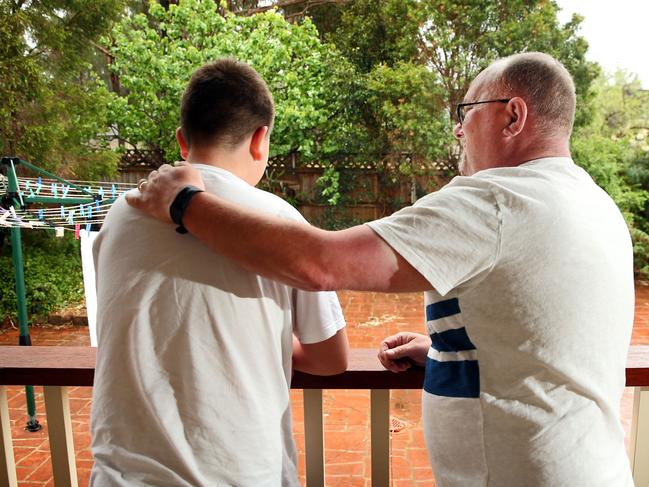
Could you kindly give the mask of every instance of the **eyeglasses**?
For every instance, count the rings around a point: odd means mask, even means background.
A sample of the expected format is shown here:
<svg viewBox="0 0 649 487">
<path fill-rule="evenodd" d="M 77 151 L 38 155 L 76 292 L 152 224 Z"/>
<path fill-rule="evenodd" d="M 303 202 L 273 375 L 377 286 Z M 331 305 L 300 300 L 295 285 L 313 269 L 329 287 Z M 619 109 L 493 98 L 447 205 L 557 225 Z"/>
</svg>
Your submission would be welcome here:
<svg viewBox="0 0 649 487">
<path fill-rule="evenodd" d="M 463 103 L 457 104 L 456 110 L 457 118 L 461 126 L 464 120 L 465 114 L 464 107 L 469 106 L 481 104 L 492 103 L 507 103 L 512 99 L 508 98 L 503 98 L 501 99 L 497 99 L 482 101 L 467 103 Z"/>
</svg>

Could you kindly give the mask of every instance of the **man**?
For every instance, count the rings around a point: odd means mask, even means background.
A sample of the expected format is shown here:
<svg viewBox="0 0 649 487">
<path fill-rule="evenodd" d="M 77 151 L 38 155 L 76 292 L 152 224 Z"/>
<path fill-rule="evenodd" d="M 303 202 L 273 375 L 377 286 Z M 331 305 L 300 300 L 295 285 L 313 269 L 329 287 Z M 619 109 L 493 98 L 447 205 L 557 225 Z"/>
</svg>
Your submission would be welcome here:
<svg viewBox="0 0 649 487">
<path fill-rule="evenodd" d="M 415 363 L 427 366 L 423 397 L 424 431 L 438 486 L 632 486 L 632 481 L 618 414 L 633 316 L 632 249 L 625 222 L 610 198 L 570 158 L 569 142 L 575 113 L 575 87 L 569 74 L 559 62 L 543 53 L 525 53 L 498 60 L 476 76 L 458 109 L 458 123 L 453 131 L 463 147 L 460 176 L 439 191 L 384 219 L 335 233 L 262 219 L 203 193 L 188 207 L 181 220 L 193 235 L 251 270 L 302 288 L 425 292 L 427 336 L 407 332 L 385 339 L 378 356 L 388 369 L 400 372 Z M 161 167 L 142 193 L 129 195 L 129 203 L 169 222 L 169 208 L 180 188 L 188 184 L 201 184 L 199 176 L 188 168 Z M 261 231 L 267 260 L 254 258 L 261 245 L 250 238 Z"/>
<path fill-rule="evenodd" d="M 195 238 L 179 234 L 120 200 L 112 208 L 94 246 L 97 275 L 99 344 L 92 410 L 92 447 L 95 463 L 90 484 L 100 486 L 172 485 L 177 486 L 298 486 L 295 449 L 291 434 L 289 391 L 292 358 L 295 369 L 325 375 L 345 371 L 347 360 L 347 342 L 341 309 L 335 293 L 314 293 L 297 290 L 246 271 L 229 259 L 213 253 Z M 263 79 L 248 65 L 227 59 L 204 65 L 192 76 L 181 102 L 181 127 L 176 133 L 182 156 L 202 175 L 207 190 L 252 209 L 305 225 L 300 213 L 280 198 L 255 188 L 266 167 L 274 110 L 272 97 Z M 293 332 L 297 338 L 293 355 Z"/>
</svg>

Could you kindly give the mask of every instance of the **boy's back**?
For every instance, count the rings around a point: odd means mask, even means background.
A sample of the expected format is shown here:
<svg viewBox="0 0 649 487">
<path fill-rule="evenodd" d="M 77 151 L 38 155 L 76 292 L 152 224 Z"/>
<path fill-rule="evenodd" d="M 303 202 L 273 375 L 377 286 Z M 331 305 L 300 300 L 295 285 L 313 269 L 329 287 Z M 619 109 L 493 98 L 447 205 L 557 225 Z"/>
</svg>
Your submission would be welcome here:
<svg viewBox="0 0 649 487">
<path fill-rule="evenodd" d="M 216 254 L 190 236 L 168 231 L 169 227 L 133 210 L 120 198 L 109 214 L 94 247 L 99 308 L 98 321 L 99 347 L 94 389 L 92 427 L 94 463 L 92 483 L 96 485 L 221 485 L 280 486 L 283 463 L 291 481 L 295 481 L 292 462 L 283 461 L 283 454 L 293 451 L 288 386 L 290 380 L 292 332 L 304 343 L 320 342 L 336 334 L 345 325 L 335 293 L 310 293 L 296 290 L 252 274 Z M 199 165 L 207 190 L 237 202 L 290 219 L 302 219 L 297 211 L 278 197 L 256 189 L 224 169 Z"/>
<path fill-rule="evenodd" d="M 295 450 L 290 431 L 289 383 L 292 360 L 296 368 L 314 373 L 337 373 L 345 368 L 347 344 L 341 309 L 334 293 L 307 293 L 264 279 L 213 253 L 191 235 L 183 235 L 132 209 L 121 198 L 111 209 L 94 247 L 97 282 L 99 347 L 95 379 L 91 425 L 95 463 L 90 483 L 97 485 L 277 486 L 297 484 Z M 285 218 L 303 220 L 297 211 L 278 197 L 254 188 L 266 168 L 274 111 L 272 96 L 262 78 L 251 67 L 228 58 L 204 65 L 193 74 L 182 97 L 180 109 L 181 126 L 176 133 L 182 158 L 199 166 L 208 190 L 236 202 Z M 182 225 L 182 201 L 173 205 L 175 221 Z M 199 188 L 186 188 L 190 199 Z M 302 344 L 293 344 L 293 332 Z"/>
</svg>

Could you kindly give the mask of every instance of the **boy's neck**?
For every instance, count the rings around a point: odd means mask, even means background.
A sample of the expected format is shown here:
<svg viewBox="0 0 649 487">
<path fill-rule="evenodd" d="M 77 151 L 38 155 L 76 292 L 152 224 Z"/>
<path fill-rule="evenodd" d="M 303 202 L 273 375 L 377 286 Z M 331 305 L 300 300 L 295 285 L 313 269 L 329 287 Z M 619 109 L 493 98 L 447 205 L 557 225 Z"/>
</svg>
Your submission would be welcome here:
<svg viewBox="0 0 649 487">
<path fill-rule="evenodd" d="M 193 164 L 195 163 L 208 165 L 226 170 L 242 179 L 246 180 L 246 170 L 247 164 L 250 164 L 250 157 L 248 153 L 240 147 L 233 150 L 227 150 L 217 147 L 193 147 L 189 149 L 186 159 L 186 161 Z"/>
</svg>

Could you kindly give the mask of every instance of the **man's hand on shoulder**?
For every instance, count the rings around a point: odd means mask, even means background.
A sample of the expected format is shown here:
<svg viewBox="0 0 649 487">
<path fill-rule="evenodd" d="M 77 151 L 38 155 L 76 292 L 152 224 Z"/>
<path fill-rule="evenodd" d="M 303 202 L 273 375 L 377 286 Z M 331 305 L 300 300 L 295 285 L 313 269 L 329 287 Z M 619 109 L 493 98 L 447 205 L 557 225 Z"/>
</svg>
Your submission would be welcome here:
<svg viewBox="0 0 649 487">
<path fill-rule="evenodd" d="M 180 162 L 175 167 L 166 164 L 151 172 L 147 180 L 141 180 L 138 186 L 138 191 L 131 191 L 126 194 L 126 201 L 131 205 L 166 223 L 171 223 L 170 210 L 171 203 L 182 188 L 188 185 L 192 185 L 204 190 L 204 184 L 199 172 L 189 164 L 185 162 Z"/>
</svg>

